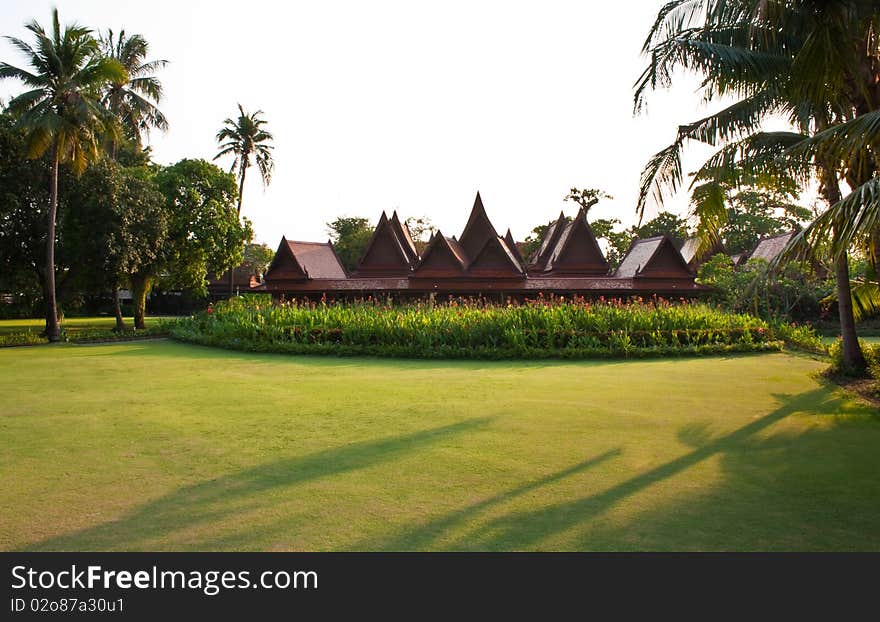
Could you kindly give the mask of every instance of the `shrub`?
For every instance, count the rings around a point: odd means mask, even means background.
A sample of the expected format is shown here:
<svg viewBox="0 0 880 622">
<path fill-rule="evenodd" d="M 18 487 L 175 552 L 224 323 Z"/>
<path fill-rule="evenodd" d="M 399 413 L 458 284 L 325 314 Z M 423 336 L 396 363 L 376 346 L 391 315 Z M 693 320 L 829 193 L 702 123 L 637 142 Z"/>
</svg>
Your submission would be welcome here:
<svg viewBox="0 0 880 622">
<path fill-rule="evenodd" d="M 880 380 L 880 344 L 875 344 L 869 343 L 863 340 L 859 340 L 860 346 L 863 354 L 868 365 L 868 372 L 872 378 Z M 831 360 L 831 365 L 827 371 L 831 375 L 837 375 L 848 376 L 855 375 L 854 370 L 849 369 L 844 365 L 842 353 L 842 341 L 839 337 L 828 349 Z"/>
</svg>

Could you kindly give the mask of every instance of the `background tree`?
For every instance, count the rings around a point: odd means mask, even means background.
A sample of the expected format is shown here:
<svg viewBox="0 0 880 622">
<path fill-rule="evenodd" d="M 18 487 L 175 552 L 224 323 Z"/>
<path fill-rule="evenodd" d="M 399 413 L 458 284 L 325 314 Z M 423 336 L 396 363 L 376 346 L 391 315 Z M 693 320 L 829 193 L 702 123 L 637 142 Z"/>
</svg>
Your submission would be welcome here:
<svg viewBox="0 0 880 622">
<path fill-rule="evenodd" d="M 573 186 L 564 198 L 565 201 L 572 201 L 576 203 L 584 209 L 585 215 L 588 215 L 590 209 L 598 203 L 602 199 L 613 199 L 612 196 L 599 189 L 591 188 L 579 189 Z"/>
<path fill-rule="evenodd" d="M 269 247 L 265 244 L 250 243 L 245 246 L 243 263 L 241 265 L 251 274 L 259 278 L 266 273 L 267 269 L 274 257 L 274 250 Z"/>
<path fill-rule="evenodd" d="M 167 235 L 155 260 L 142 262 L 129 276 L 133 295 L 135 328 L 144 329 L 146 296 L 160 277 L 166 287 L 187 288 L 201 294 L 206 294 L 206 275 L 231 269 L 242 262 L 244 245 L 252 239 L 253 233 L 248 219 L 240 220 L 235 209 L 237 190 L 234 176 L 203 160 L 184 159 L 174 165 L 160 169 L 155 176 L 155 181 L 164 200 L 164 211 L 167 222 Z"/>
<path fill-rule="evenodd" d="M 166 239 L 168 227 L 164 199 L 153 178 L 155 174 L 148 169 L 123 167 L 109 158 L 104 158 L 88 169 L 76 184 L 72 184 L 64 199 L 67 208 L 60 224 L 62 256 L 70 258 L 71 263 L 78 259 L 74 283 L 77 291 L 99 293 L 109 289 L 115 292 L 129 280 L 129 275 L 156 261 Z M 114 305 L 117 331 L 125 328 L 117 295 L 113 294 L 117 299 Z"/>
<path fill-rule="evenodd" d="M 126 70 L 126 79 L 117 78 L 108 83 L 102 99 L 103 104 L 116 115 L 119 120 L 126 138 L 135 142 L 139 147 L 142 143 L 142 135 L 154 128 L 167 131 L 169 122 L 158 107 L 163 95 L 162 83 L 153 74 L 159 69 L 167 65 L 167 60 L 146 61 L 149 51 L 149 45 L 144 36 L 137 34 L 128 37 L 122 29 L 115 38 L 113 31 L 109 29 L 99 37 L 100 55 L 113 60 Z M 111 152 L 115 159 L 116 147 L 114 143 Z"/>
<path fill-rule="evenodd" d="M 860 0 L 804 0 L 774 4 L 761 0 L 740 0 L 736 2 L 677 0 L 663 5 L 642 49 L 650 60 L 636 87 L 636 111 L 643 108 L 646 91 L 672 85 L 680 68 L 701 75 L 701 94 L 705 100 L 732 95 L 736 102 L 717 113 L 680 127 L 674 143 L 653 156 L 643 171 L 638 208 L 640 215 L 650 195 L 660 202 L 683 183 L 681 151 L 690 140 L 722 147 L 695 175 L 694 208 L 703 249 L 711 248 L 727 216 L 722 187 L 725 180 L 737 183 L 742 173 L 770 178 L 793 177 L 802 183 L 814 178 L 829 208 L 812 235 L 796 235 L 792 243 L 815 254 L 832 248 L 838 294 L 844 365 L 859 372 L 867 368 L 856 337 L 849 283 L 848 253 L 856 235 L 868 236 L 877 219 L 853 219 L 855 208 L 871 205 L 859 190 L 878 171 L 868 140 L 849 141 L 858 149 L 836 149 L 831 133 L 880 107 L 880 10 L 875 2 Z M 787 115 L 793 132 L 764 132 L 761 125 L 770 115 Z M 855 189 L 850 205 L 844 203 L 839 183 L 842 177 Z M 865 128 L 849 135 L 865 138 Z M 880 201 L 874 201 L 876 213 L 880 213 Z"/>
<path fill-rule="evenodd" d="M 20 126 L 25 130 L 26 154 L 29 158 L 38 158 L 48 152 L 50 161 L 48 219 L 45 262 L 46 333 L 50 341 L 58 341 L 60 337 L 55 286 L 55 246 L 59 165 L 68 162 L 75 173 L 80 174 L 100 153 L 102 139 L 116 131 L 112 116 L 100 104 L 98 94 L 108 82 L 126 79 L 125 71 L 118 63 L 97 54 L 97 43 L 89 29 L 73 24 L 61 29 L 57 9 L 52 13 L 52 31 L 49 35 L 36 20 L 25 26 L 35 37 L 34 47 L 15 37 L 8 38 L 13 45 L 27 57 L 32 72 L 0 62 L 0 78 L 14 78 L 24 83 L 28 90 L 11 100 L 7 108 L 18 117 Z"/>
<path fill-rule="evenodd" d="M 408 217 L 405 222 L 417 251 L 420 255 L 424 251 L 430 238 L 437 230 L 428 216 L 421 216 L 419 217 Z"/>
<path fill-rule="evenodd" d="M 373 228 L 369 219 L 361 217 L 354 217 L 342 216 L 326 224 L 331 240 L 343 266 L 350 271 L 354 270 L 366 249 L 373 232 Z"/>
<path fill-rule="evenodd" d="M 690 232 L 687 220 L 682 218 L 677 215 L 667 211 L 661 211 L 655 218 L 631 229 L 632 236 L 642 239 L 648 238 L 660 235 L 666 235 L 673 239 L 678 245 L 682 243 L 689 237 Z"/>
<path fill-rule="evenodd" d="M 10 114 L 3 112 L 0 116 L 0 292 L 16 293 L 16 302 L 21 314 L 26 317 L 44 310 L 36 311 L 43 301 L 45 266 L 46 220 L 48 210 L 49 168 L 43 159 L 28 159 L 25 147 L 25 135 Z"/>
<path fill-rule="evenodd" d="M 605 242 L 604 247 L 604 253 L 607 261 L 612 269 L 616 269 L 620 264 L 628 249 L 632 242 L 633 237 L 631 231 L 627 230 L 619 230 L 618 228 L 621 223 L 618 219 L 598 219 L 593 222 L 590 225 L 597 239 Z"/>
<path fill-rule="evenodd" d="M 224 126 L 217 134 L 216 138 L 220 145 L 220 150 L 214 158 L 216 160 L 227 155 L 233 155 L 233 160 L 230 171 L 236 173 L 239 183 L 238 193 L 237 214 L 240 218 L 242 206 L 244 185 L 248 168 L 255 164 L 260 174 L 264 188 L 270 183 L 274 167 L 272 152 L 274 148 L 270 143 L 274 138 L 264 127 L 267 122 L 260 117 L 264 112 L 260 110 L 248 115 L 239 103 L 239 117 L 235 119 L 227 118 L 224 122 Z M 233 296 L 234 282 L 234 272 L 230 269 L 229 278 L 229 295 Z"/>
</svg>

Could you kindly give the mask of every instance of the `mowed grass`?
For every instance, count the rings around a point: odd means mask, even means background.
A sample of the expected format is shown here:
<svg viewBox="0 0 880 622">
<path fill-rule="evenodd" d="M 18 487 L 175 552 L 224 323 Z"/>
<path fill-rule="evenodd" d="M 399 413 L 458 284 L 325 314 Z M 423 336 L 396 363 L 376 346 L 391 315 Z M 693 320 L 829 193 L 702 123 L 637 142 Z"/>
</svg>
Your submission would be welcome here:
<svg viewBox="0 0 880 622">
<path fill-rule="evenodd" d="M 58 345 L 0 351 L 0 482 L 0 549 L 38 550 L 880 550 L 880 416 L 815 377 L 824 362 L 786 354 L 617 362 L 445 362 L 291 357 L 230 352 L 163 341 L 103 345 Z"/>
<path fill-rule="evenodd" d="M 92 317 L 79 317 L 65 318 L 61 323 L 61 328 L 69 333 L 92 329 L 111 329 L 115 327 L 115 316 L 94 316 Z M 0 320 L 0 334 L 30 332 L 41 333 L 45 327 L 45 318 L 31 319 L 10 319 Z M 157 325 L 162 318 L 146 317 L 145 322 L 148 327 Z M 133 318 L 128 317 L 124 319 L 128 328 L 133 328 Z"/>
</svg>

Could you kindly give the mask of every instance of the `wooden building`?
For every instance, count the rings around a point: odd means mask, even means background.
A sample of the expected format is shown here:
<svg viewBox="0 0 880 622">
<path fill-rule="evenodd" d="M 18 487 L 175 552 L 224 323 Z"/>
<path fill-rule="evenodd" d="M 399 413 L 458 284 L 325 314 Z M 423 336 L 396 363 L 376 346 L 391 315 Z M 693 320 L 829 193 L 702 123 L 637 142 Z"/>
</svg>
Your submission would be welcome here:
<svg viewBox="0 0 880 622">
<path fill-rule="evenodd" d="M 491 223 L 478 192 L 462 235 L 449 237 L 438 230 L 420 255 L 406 226 L 395 213 L 389 218 L 382 214 L 359 264 L 351 274 L 347 274 L 330 243 L 291 242 L 283 239 L 258 291 L 268 291 L 278 298 L 309 297 L 354 298 L 371 296 L 418 297 L 428 294 L 532 297 L 545 294 L 621 297 L 658 295 L 695 296 L 707 289 L 695 283 L 694 273 L 668 237 L 635 241 L 617 271 L 612 272 L 582 209 L 570 223 L 562 214 L 549 228 L 538 250 L 525 261 L 509 229 L 502 238 Z"/>
</svg>

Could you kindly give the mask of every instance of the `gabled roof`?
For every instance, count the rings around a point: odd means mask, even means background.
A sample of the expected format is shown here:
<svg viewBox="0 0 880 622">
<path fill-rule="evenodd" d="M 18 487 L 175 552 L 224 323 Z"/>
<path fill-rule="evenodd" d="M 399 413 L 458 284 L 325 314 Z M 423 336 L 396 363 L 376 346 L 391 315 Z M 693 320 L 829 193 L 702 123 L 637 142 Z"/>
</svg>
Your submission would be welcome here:
<svg viewBox="0 0 880 622">
<path fill-rule="evenodd" d="M 280 244 L 266 273 L 265 280 L 307 280 L 309 276 L 304 268 L 299 262 L 286 238 L 282 237 Z"/>
<path fill-rule="evenodd" d="M 788 243 L 796 232 L 790 232 L 760 240 L 757 245 L 748 258 L 749 259 L 762 259 L 765 261 L 770 262 L 774 260 Z"/>
<path fill-rule="evenodd" d="M 607 274 L 609 270 L 609 265 L 602 252 L 593 232 L 586 219 L 586 212 L 582 207 L 573 221 L 567 225 L 558 240 L 545 266 L 545 272 L 564 273 L 574 273 L 586 275 L 600 275 Z"/>
<path fill-rule="evenodd" d="M 520 265 L 524 264 L 524 260 L 520 251 L 519 245 L 514 239 L 510 229 L 508 227 L 504 240 L 508 248 L 514 256 Z"/>
<path fill-rule="evenodd" d="M 701 257 L 696 256 L 699 248 L 699 238 L 695 237 L 690 237 L 684 241 L 680 249 L 680 252 L 683 258 L 692 269 L 697 267 L 716 254 L 725 252 L 724 247 L 720 240 L 716 240 L 715 244 Z"/>
<path fill-rule="evenodd" d="M 395 213 L 390 222 L 383 211 L 378 223 L 371 237 L 355 271 L 355 276 L 396 275 L 406 275 L 411 271 L 417 256 L 408 237 L 404 238 L 402 227 Z"/>
<path fill-rule="evenodd" d="M 475 257 L 483 247 L 488 239 L 497 238 L 498 235 L 494 227 L 489 220 L 484 208 L 479 192 L 477 192 L 474 204 L 470 215 L 466 225 L 459 239 L 459 243 L 469 257 Z"/>
<path fill-rule="evenodd" d="M 333 244 L 329 241 L 324 243 L 293 241 L 288 241 L 288 245 L 299 263 L 311 279 L 347 279 L 347 273 L 334 249 Z"/>
<path fill-rule="evenodd" d="M 410 263 L 414 266 L 419 261 L 419 255 L 408 227 L 405 222 L 399 219 L 396 211 L 394 211 L 390 223 L 393 230 L 400 240 L 401 244 L 409 259 Z"/>
<path fill-rule="evenodd" d="M 438 231 L 427 246 L 415 271 L 415 276 L 460 276 L 464 274 L 468 263 L 467 256 L 461 246 L 455 238 L 448 238 Z"/>
<path fill-rule="evenodd" d="M 508 277 L 519 277 L 523 275 L 523 270 L 521 265 L 509 248 L 503 238 L 498 236 L 488 239 L 483 247 L 472 261 L 468 267 L 468 273 L 472 276 L 501 278 Z"/>
<path fill-rule="evenodd" d="M 288 241 L 284 236 L 265 277 L 266 281 L 289 280 L 332 279 L 347 279 L 347 274 L 330 242 L 323 243 L 294 241 Z"/>
<path fill-rule="evenodd" d="M 668 236 L 663 235 L 634 241 L 614 275 L 617 278 L 681 278 L 693 279 L 693 274 L 672 241 Z"/>
<path fill-rule="evenodd" d="M 540 246 L 527 261 L 531 270 L 543 271 L 559 239 L 565 231 L 565 217 L 563 212 L 561 211 L 557 220 L 550 225 L 545 233 Z"/>
</svg>

